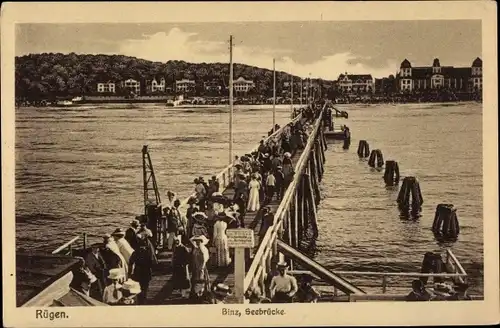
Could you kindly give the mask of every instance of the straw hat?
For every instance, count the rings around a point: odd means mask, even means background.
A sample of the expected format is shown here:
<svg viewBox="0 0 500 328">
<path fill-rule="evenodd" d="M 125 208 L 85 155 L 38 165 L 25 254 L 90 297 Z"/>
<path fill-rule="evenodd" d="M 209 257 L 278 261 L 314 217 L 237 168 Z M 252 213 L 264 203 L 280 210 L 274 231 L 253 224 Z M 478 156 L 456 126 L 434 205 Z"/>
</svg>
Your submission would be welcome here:
<svg viewBox="0 0 500 328">
<path fill-rule="evenodd" d="M 127 290 L 133 295 L 138 294 L 141 292 L 140 284 L 137 282 L 131 279 L 128 279 L 130 280 L 125 281 L 122 286 L 122 289 Z"/>
<path fill-rule="evenodd" d="M 115 269 L 110 269 L 109 272 L 108 278 L 112 280 L 118 280 L 124 277 L 124 274 L 123 269 L 119 268 L 113 268 Z"/>
<path fill-rule="evenodd" d="M 264 158 L 269 158 L 270 154 L 269 156 L 269 153 L 266 153 L 264 154 L 263 155 Z"/>
<path fill-rule="evenodd" d="M 135 228 L 139 227 L 139 220 L 135 219 L 131 221 L 130 224 L 131 226 Z"/>
<path fill-rule="evenodd" d="M 222 296 L 228 296 L 232 294 L 232 290 L 226 284 L 220 283 L 215 286 L 214 291 L 213 289 L 214 294 Z"/>
<path fill-rule="evenodd" d="M 209 217 L 203 212 L 198 211 L 198 212 L 193 213 L 192 215 L 193 219 L 203 221 L 207 219 Z"/>
<path fill-rule="evenodd" d="M 114 236 L 118 236 L 122 237 L 125 236 L 125 232 L 122 232 L 124 231 L 120 228 L 118 228 L 110 235 Z"/>
<path fill-rule="evenodd" d="M 110 237 L 112 236 L 108 233 L 104 234 L 102 238 L 105 240 L 112 238 Z"/>
<path fill-rule="evenodd" d="M 283 268 L 288 268 L 288 264 L 285 262 L 279 262 L 278 264 L 277 262 L 277 267 L 278 269 Z"/>
<path fill-rule="evenodd" d="M 209 240 L 203 235 L 198 235 L 200 236 L 195 236 L 190 239 L 190 240 L 193 244 L 195 241 L 201 241 L 201 244 L 204 245 L 208 244 Z"/>
<path fill-rule="evenodd" d="M 284 155 L 284 157 L 289 158 L 291 158 L 291 153 L 287 152 L 285 152 Z"/>
</svg>

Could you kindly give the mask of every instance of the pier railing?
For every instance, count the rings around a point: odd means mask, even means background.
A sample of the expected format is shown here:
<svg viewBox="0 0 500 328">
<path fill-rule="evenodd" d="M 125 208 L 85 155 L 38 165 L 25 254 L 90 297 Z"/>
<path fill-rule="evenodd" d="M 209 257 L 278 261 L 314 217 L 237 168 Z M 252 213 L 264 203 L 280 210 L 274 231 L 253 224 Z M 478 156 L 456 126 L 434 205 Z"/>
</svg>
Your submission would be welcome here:
<svg viewBox="0 0 500 328">
<path fill-rule="evenodd" d="M 445 262 L 445 266 L 448 272 L 438 273 L 404 272 L 386 272 L 364 271 L 334 271 L 334 273 L 353 280 L 357 278 L 369 278 L 374 284 L 356 284 L 361 288 L 380 288 L 381 294 L 373 294 L 376 295 L 384 295 L 389 292 L 388 297 L 380 296 L 380 299 L 395 297 L 394 289 L 397 288 L 398 292 L 402 290 L 406 291 L 411 289 L 411 280 L 417 278 L 425 277 L 430 278 L 447 278 L 466 283 L 468 274 L 450 249 L 446 249 Z M 311 276 L 318 280 L 321 280 L 314 273 L 304 270 L 291 270 L 290 274 L 301 275 L 306 274 Z M 369 293 L 364 295 L 357 295 L 351 294 L 349 299 L 358 300 L 372 300 L 373 296 Z M 333 296 L 336 297 L 346 295 L 333 286 Z M 392 282 L 391 278 L 399 280 Z M 381 279 L 381 282 L 377 283 L 378 279 Z"/>
<path fill-rule="evenodd" d="M 316 141 L 316 137 L 320 130 L 324 107 L 320 114 L 316 119 L 306 145 L 296 165 L 294 178 L 288 187 L 279 206 L 274 215 L 274 225 L 269 228 L 260 243 L 260 245 L 254 257 L 251 265 L 245 276 L 244 283 L 244 290 L 247 291 L 250 287 L 259 286 L 263 291 L 264 281 L 267 274 L 271 269 L 272 258 L 276 255 L 277 249 L 276 240 L 282 235 L 283 229 L 283 225 L 290 217 L 290 207 L 292 201 L 296 201 L 297 196 L 303 173 L 307 167 L 311 153 Z"/>
</svg>

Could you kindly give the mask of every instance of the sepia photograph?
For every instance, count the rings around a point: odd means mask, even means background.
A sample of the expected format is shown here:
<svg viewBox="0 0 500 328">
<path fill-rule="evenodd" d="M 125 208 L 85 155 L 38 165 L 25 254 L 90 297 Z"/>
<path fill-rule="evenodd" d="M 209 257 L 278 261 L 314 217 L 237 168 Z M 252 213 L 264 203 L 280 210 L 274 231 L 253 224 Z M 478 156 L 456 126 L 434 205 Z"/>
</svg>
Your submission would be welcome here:
<svg viewBox="0 0 500 328">
<path fill-rule="evenodd" d="M 309 19 L 266 19 L 209 19 L 196 21 L 188 15 L 171 21 L 166 17 L 125 21 L 79 20 L 13 22 L 11 48 L 8 55 L 2 39 L 2 89 L 8 82 L 11 93 L 7 107 L 2 90 L 2 175 L 6 156 L 10 156 L 10 180 L 2 184 L 2 194 L 12 193 L 11 211 L 3 212 L 4 250 L 10 248 L 12 270 L 3 272 L 11 281 L 13 308 L 29 310 L 30 324 L 85 325 L 69 310 L 77 309 L 82 319 L 95 311 L 117 314 L 100 323 L 117 324 L 126 312 L 157 309 L 193 315 L 200 304 L 213 318 L 247 326 L 252 319 L 290 322 L 293 313 L 338 311 L 348 302 L 350 311 L 370 305 L 433 306 L 478 306 L 487 300 L 485 286 L 498 294 L 498 283 L 486 283 L 485 233 L 498 222 L 498 201 L 487 211 L 485 195 L 498 200 L 496 163 L 497 131 L 484 123 L 497 121 L 496 48 L 485 55 L 485 24 L 481 17 L 447 17 L 370 19 L 368 13 L 358 18 L 327 18 L 327 10 Z M 11 107 L 10 144 L 5 144 L 6 109 Z M 6 245 L 6 221 L 12 221 L 11 244 Z M 6 79 L 4 61 L 9 55 L 13 69 Z M 155 325 L 172 325 L 172 321 L 151 317 Z M 495 250 L 498 267 L 498 240 L 489 240 Z M 231 4 L 204 3 L 205 8 L 218 5 L 229 8 Z M 271 4 L 243 3 L 260 8 Z M 194 318 L 182 321 L 175 324 L 189 325 Z M 495 79 L 483 78 L 490 70 Z M 496 147 L 486 154 L 486 144 Z"/>
</svg>

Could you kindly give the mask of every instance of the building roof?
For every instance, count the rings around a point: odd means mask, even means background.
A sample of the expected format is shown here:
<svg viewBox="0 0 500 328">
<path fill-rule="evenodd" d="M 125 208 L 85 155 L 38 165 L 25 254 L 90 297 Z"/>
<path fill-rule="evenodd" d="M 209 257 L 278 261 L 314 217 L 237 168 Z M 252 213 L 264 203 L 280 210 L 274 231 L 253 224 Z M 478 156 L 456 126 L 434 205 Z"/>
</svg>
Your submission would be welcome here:
<svg viewBox="0 0 500 328">
<path fill-rule="evenodd" d="M 80 265 L 80 261 L 72 257 L 66 256 L 29 253 L 18 253 L 16 256 L 16 302 L 19 307 L 37 295 L 50 285 L 71 271 L 76 267 Z"/>
<path fill-rule="evenodd" d="M 253 84 L 254 82 L 250 80 L 246 80 L 245 78 L 241 77 L 240 76 L 237 80 L 233 81 L 233 85 L 235 83 L 246 83 Z"/>
<path fill-rule="evenodd" d="M 467 67 L 460 67 L 446 66 L 441 68 L 441 75 L 450 78 L 468 78 L 471 74 L 471 68 Z M 414 67 L 412 70 L 412 78 L 421 79 L 430 79 L 434 75 L 432 67 Z"/>
<path fill-rule="evenodd" d="M 430 78 L 433 74 L 433 72 L 432 67 L 414 67 L 411 71 L 411 77 L 419 79 L 428 78 Z"/>
<path fill-rule="evenodd" d="M 339 76 L 339 80 L 344 78 L 346 75 L 349 80 L 354 81 L 360 80 L 364 81 L 369 80 L 373 80 L 372 75 L 370 74 L 340 74 Z"/>
<path fill-rule="evenodd" d="M 180 79 L 182 80 L 177 80 L 176 83 L 188 83 L 195 84 L 195 81 L 194 80 L 184 79 Z"/>
<path fill-rule="evenodd" d="M 405 58 L 402 62 L 400 67 L 403 68 L 411 68 L 411 63 Z"/>
<path fill-rule="evenodd" d="M 473 67 L 482 67 L 482 60 L 478 57 L 473 61 L 472 66 Z"/>
</svg>

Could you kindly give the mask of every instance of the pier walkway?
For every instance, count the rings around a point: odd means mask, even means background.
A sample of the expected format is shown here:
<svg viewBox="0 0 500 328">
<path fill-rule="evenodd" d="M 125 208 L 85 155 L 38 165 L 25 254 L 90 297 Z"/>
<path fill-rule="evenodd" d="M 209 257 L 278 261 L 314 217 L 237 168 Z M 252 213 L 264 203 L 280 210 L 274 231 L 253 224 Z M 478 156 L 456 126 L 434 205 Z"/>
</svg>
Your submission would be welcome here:
<svg viewBox="0 0 500 328">
<path fill-rule="evenodd" d="M 157 255 L 159 262 L 157 269 L 153 273 L 153 278 L 150 283 L 150 287 L 148 293 L 148 304 L 183 304 L 186 300 L 182 296 L 179 291 L 173 291 L 173 287 L 171 283 L 171 267 L 172 251 L 162 251 Z M 213 255 L 208 265 L 211 284 L 224 283 L 234 288 L 234 263 L 225 268 L 218 268 L 213 265 Z M 259 234 L 261 226 L 262 212 L 260 210 L 256 212 L 247 211 L 244 220 L 245 227 L 254 230 L 255 248 L 249 252 L 252 260 L 260 245 Z M 223 189 L 222 195 L 229 199 L 233 199 L 234 191 L 231 184 L 232 170 L 232 165 L 228 165 L 217 177 L 221 183 L 220 189 Z M 295 168 L 304 150 L 298 148 L 291 159 Z M 275 213 L 281 203 L 274 198 L 267 206 L 271 208 L 271 212 Z M 284 128 L 283 127 L 267 138 L 266 137 L 265 142 L 272 138 L 279 138 Z M 303 124 L 307 121 L 301 115 L 290 122 L 295 123 L 300 120 Z M 187 206 L 187 199 L 182 202 L 181 208 Z M 213 254 L 214 248 L 210 247 L 211 254 Z M 250 263 L 247 263 L 246 269 L 250 268 Z"/>
</svg>

